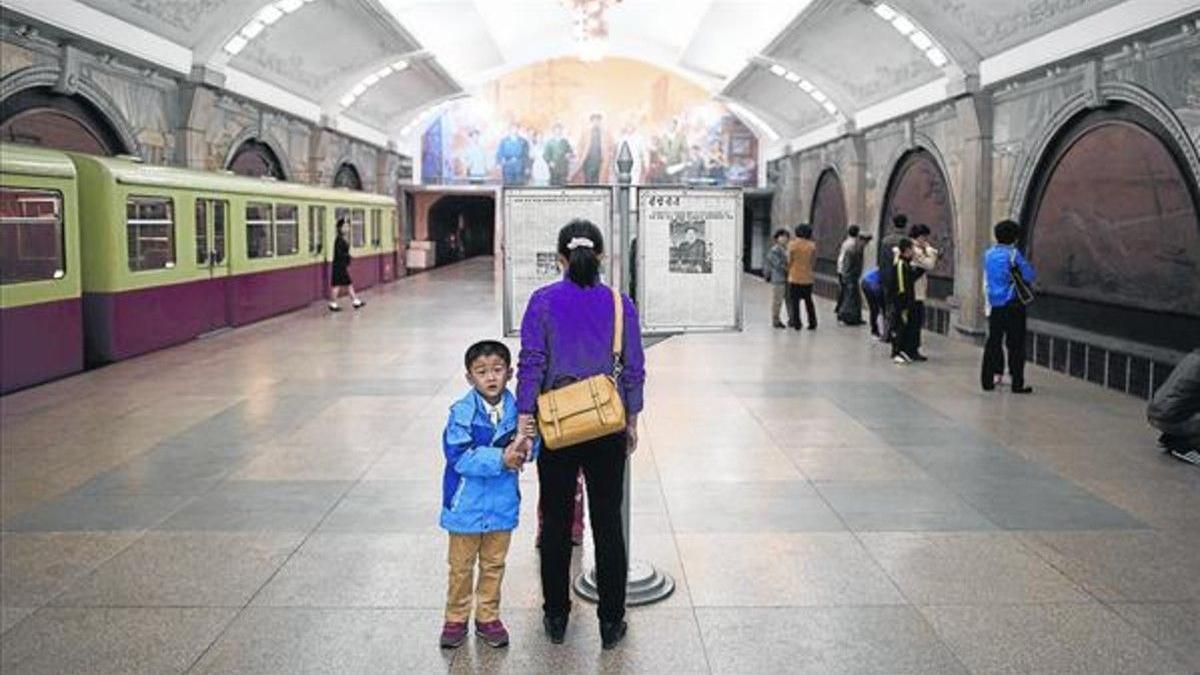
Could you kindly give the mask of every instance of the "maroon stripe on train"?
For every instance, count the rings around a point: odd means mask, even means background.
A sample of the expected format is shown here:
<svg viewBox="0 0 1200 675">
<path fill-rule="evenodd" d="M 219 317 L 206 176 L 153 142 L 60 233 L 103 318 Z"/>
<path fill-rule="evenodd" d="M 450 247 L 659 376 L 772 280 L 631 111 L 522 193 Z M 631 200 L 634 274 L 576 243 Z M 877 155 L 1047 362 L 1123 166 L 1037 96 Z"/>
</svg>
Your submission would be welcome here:
<svg viewBox="0 0 1200 675">
<path fill-rule="evenodd" d="M 6 393 L 80 371 L 83 367 L 81 302 L 78 298 L 19 307 L 0 309 L 0 393 Z"/>
<path fill-rule="evenodd" d="M 115 361 L 187 341 L 201 334 L 227 326 L 243 325 L 303 307 L 328 295 L 328 265 L 323 262 L 298 267 L 196 281 L 116 293 L 84 293 L 83 307 L 86 329 L 86 354 L 89 364 Z M 355 258 L 349 270 L 357 288 L 366 288 L 376 284 L 386 273 L 394 273 L 394 256 L 386 254 Z"/>
</svg>

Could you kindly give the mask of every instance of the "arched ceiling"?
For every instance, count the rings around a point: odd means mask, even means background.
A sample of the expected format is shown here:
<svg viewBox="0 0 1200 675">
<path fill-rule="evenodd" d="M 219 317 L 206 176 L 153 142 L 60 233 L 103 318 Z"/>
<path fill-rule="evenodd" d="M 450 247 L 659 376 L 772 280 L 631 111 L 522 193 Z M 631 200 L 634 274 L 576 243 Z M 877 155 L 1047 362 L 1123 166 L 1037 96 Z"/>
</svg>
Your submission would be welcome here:
<svg viewBox="0 0 1200 675">
<path fill-rule="evenodd" d="M 689 78 L 741 111 L 751 125 L 780 141 L 870 125 L 1070 55 L 1195 10 L 1194 0 L 730 0 L 625 0 L 607 11 L 611 54 L 643 60 Z M 571 15 L 559 0 L 52 0 L 5 0 L 6 8 L 130 53 L 244 95 L 379 142 L 405 139 L 421 112 L 530 63 L 575 53 Z M 93 28 L 100 13 L 117 22 L 100 30 Z"/>
</svg>

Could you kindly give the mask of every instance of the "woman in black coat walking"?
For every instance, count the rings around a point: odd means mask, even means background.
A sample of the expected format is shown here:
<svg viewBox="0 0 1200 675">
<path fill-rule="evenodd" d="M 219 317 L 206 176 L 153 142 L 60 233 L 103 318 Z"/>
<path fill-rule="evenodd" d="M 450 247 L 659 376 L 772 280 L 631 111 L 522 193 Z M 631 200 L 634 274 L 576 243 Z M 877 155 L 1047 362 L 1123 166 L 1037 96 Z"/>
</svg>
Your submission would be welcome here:
<svg viewBox="0 0 1200 675">
<path fill-rule="evenodd" d="M 334 247 L 334 253 L 331 267 L 330 294 L 329 310 L 337 312 L 341 310 L 338 300 L 343 288 L 347 290 L 355 310 L 366 304 L 356 295 L 352 280 L 349 274 L 349 267 L 351 263 L 350 245 L 346 237 L 347 222 L 345 218 L 339 218 L 336 224 L 336 237 Z"/>
</svg>

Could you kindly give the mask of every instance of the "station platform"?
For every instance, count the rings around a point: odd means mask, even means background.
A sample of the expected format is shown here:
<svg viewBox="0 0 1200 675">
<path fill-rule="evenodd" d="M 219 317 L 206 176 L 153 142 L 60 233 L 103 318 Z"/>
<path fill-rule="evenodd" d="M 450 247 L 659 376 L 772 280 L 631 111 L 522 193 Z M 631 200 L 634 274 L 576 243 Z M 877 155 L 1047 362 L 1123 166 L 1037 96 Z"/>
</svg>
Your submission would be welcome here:
<svg viewBox="0 0 1200 675">
<path fill-rule="evenodd" d="M 0 399 L 2 429 L 0 670 L 6 673 L 593 672 L 700 673 L 1186 673 L 1200 671 L 1200 471 L 1158 453 L 1139 400 L 1031 366 L 1032 397 L 977 390 L 978 347 L 926 334 L 929 363 L 898 368 L 862 328 L 840 328 L 822 303 L 820 329 L 799 333 L 769 328 L 767 284 L 747 276 L 744 333 L 675 336 L 650 347 L 642 445 L 633 458 L 632 554 L 674 576 L 678 590 L 661 604 L 630 610 L 630 635 L 617 649 L 602 653 L 592 606 L 577 602 L 565 646 L 551 646 L 541 633 L 535 530 L 536 470 L 523 474 L 522 522 L 510 551 L 502 609 L 513 643 L 500 651 L 470 641 L 456 652 L 437 648 L 445 589 L 446 538 L 437 525 L 442 464 L 440 437 L 448 405 L 464 391 L 462 353 L 473 340 L 499 336 L 501 288 L 492 259 L 476 259 L 370 291 L 364 310 L 330 314 L 320 305 Z"/>
</svg>

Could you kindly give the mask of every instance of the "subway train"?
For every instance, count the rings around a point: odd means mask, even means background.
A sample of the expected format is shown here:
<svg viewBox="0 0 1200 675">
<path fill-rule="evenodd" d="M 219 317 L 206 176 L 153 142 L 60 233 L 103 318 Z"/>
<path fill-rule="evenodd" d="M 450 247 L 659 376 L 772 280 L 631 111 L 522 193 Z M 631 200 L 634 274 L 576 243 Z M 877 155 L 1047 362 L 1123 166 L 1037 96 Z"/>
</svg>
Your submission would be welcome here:
<svg viewBox="0 0 1200 675">
<path fill-rule="evenodd" d="M 337 218 L 349 221 L 355 285 L 363 288 L 394 278 L 398 260 L 396 206 L 392 198 L 382 195 L 145 164 L 135 158 L 94 156 L 0 143 L 0 393 L 6 393 L 106 363 L 176 344 L 225 327 L 245 324 L 306 305 L 325 296 Z"/>
</svg>

